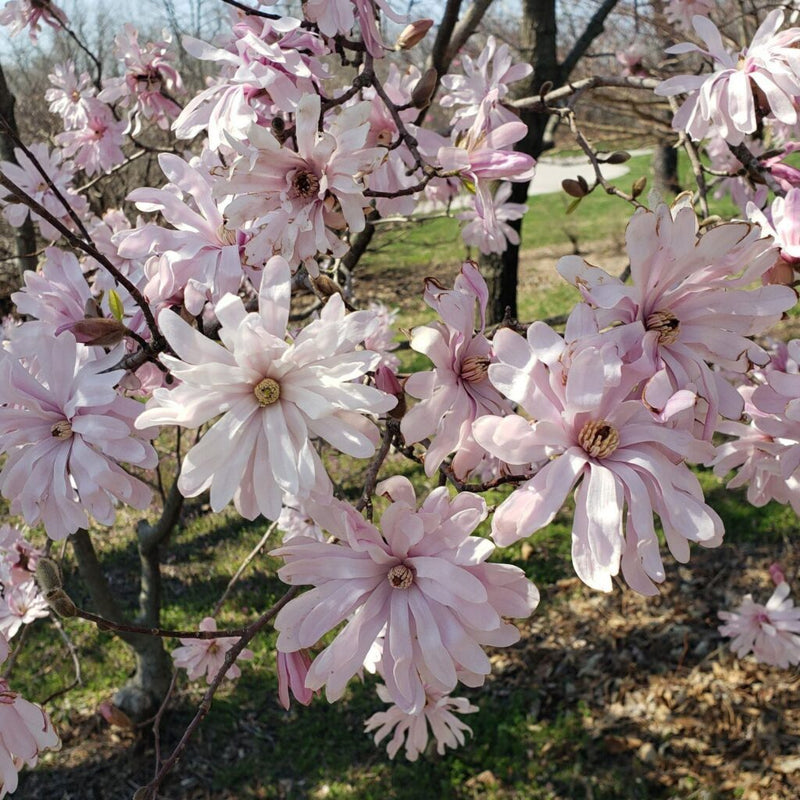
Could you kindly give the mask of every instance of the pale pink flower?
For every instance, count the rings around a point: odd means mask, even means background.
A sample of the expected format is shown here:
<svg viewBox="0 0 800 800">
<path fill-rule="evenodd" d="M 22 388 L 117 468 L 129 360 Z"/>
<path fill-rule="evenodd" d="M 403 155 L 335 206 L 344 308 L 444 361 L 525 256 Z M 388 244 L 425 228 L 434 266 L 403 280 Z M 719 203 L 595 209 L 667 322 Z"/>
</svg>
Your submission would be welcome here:
<svg viewBox="0 0 800 800">
<path fill-rule="evenodd" d="M 706 44 L 706 50 L 691 43 L 684 43 L 668 48 L 667 53 L 675 54 L 698 52 L 713 59 L 717 69 L 710 75 L 685 75 L 668 78 L 655 89 L 656 95 L 667 96 L 685 93 L 689 96 L 674 117 L 673 128 L 686 131 L 694 140 L 701 140 L 716 132 L 731 144 L 740 144 L 746 135 L 756 132 L 759 117 L 771 113 L 782 123 L 795 126 L 798 119 L 796 98 L 800 95 L 800 62 L 793 47 L 800 39 L 800 27 L 778 33 L 785 17 L 782 9 L 774 9 L 761 24 L 748 48 L 739 55 L 725 49 L 719 30 L 707 17 L 695 16 L 692 21 L 695 32 Z"/>
<path fill-rule="evenodd" d="M 11 513 L 21 513 L 29 525 L 43 524 L 49 537 L 59 540 L 89 524 L 89 513 L 101 524 L 113 525 L 117 499 L 141 510 L 149 504 L 151 492 L 148 486 L 122 469 L 119 461 L 146 468 L 154 467 L 158 457 L 149 442 L 133 431 L 133 421 L 142 407 L 136 401 L 119 396 L 114 388 L 124 371 L 111 369 L 117 359 L 114 355 L 96 359 L 68 331 L 56 337 L 51 327 L 37 321 L 23 324 L 12 345 L 0 357 L 0 446 L 7 455 L 0 477 L 0 491 L 11 503 Z"/>
<path fill-rule="evenodd" d="M 70 228 L 74 227 L 64 206 L 50 187 L 29 157 L 19 148 L 15 148 L 15 154 L 18 164 L 7 162 L 0 162 L 0 171 L 65 225 Z M 45 143 L 35 143 L 28 148 L 59 191 L 80 218 L 87 210 L 88 204 L 84 197 L 78 194 L 70 185 L 74 170 L 71 163 L 63 161 L 60 152 L 55 149 L 52 154 Z M 4 207 L 3 214 L 8 222 L 18 228 L 29 214 L 38 223 L 43 238 L 55 241 L 62 236 L 59 231 L 23 204 L 10 201 L 0 201 Z M 7 197 L 7 191 L 0 186 L 0 196 Z"/>
<path fill-rule="evenodd" d="M 621 566 L 626 582 L 639 593 L 655 594 L 665 575 L 652 515 L 659 514 L 670 551 L 681 563 L 689 559 L 689 539 L 711 548 L 721 543 L 723 531 L 719 516 L 705 504 L 699 481 L 682 461 L 710 455 L 710 447 L 701 445 L 687 431 L 670 429 L 653 418 L 633 390 L 653 373 L 653 355 L 646 348 L 635 357 L 607 336 L 602 347 L 586 346 L 571 354 L 563 340 L 544 323 L 536 322 L 528 328 L 527 340 L 509 329 L 500 329 L 493 340 L 496 362 L 489 367 L 489 380 L 509 399 L 519 404 L 528 418 L 514 414 L 501 418 L 486 416 L 475 421 L 472 431 L 478 443 L 491 453 L 512 464 L 535 464 L 548 459 L 533 477 L 513 492 L 496 510 L 492 525 L 492 538 L 505 547 L 550 523 L 576 484 L 572 545 L 572 562 L 578 576 L 590 587 L 610 592 Z M 643 344 L 643 328 L 629 335 Z"/>
<path fill-rule="evenodd" d="M 0 800 L 10 793 L 15 792 L 18 786 L 18 773 L 24 764 L 32 768 L 37 764 L 39 753 L 46 749 L 60 749 L 60 740 L 47 714 L 41 707 L 24 699 L 16 692 L 11 691 L 6 680 L 0 678 Z M 7 645 L 0 647 L 0 661 L 4 660 L 3 656 L 7 651 Z M 4 641 L 0 634 L 0 642 Z"/>
<path fill-rule="evenodd" d="M 748 337 L 765 331 L 796 303 L 796 293 L 787 286 L 749 287 L 773 265 L 777 255 L 769 238 L 761 238 L 760 230 L 744 223 L 725 223 L 699 234 L 696 212 L 680 198 L 671 208 L 662 204 L 654 212 L 638 209 L 627 226 L 626 243 L 631 265 L 631 285 L 623 284 L 618 278 L 574 255 L 561 258 L 556 266 L 561 275 L 580 290 L 586 303 L 592 308 L 599 328 L 635 322 L 642 324 L 650 337 L 655 339 L 660 367 L 667 371 L 674 391 L 691 389 L 708 402 L 704 428 L 705 438 L 710 438 L 719 413 L 730 419 L 739 419 L 744 402 L 729 382 L 709 367 L 709 362 L 732 372 L 745 373 L 753 364 L 767 364 L 769 355 Z"/>
<path fill-rule="evenodd" d="M 165 33 L 162 41 L 150 42 L 142 48 L 138 41 L 139 33 L 132 24 L 126 23 L 123 31 L 115 37 L 115 53 L 123 62 L 124 74 L 120 77 L 106 79 L 98 99 L 107 103 L 118 102 L 121 107 L 131 108 L 131 125 L 135 116 L 134 135 L 141 129 L 141 118 L 152 120 L 161 128 L 165 130 L 169 127 L 171 119 L 178 115 L 181 109 L 174 99 L 174 94 L 183 90 L 182 79 L 172 63 L 173 54 L 169 52 L 171 37 Z"/>
<path fill-rule="evenodd" d="M 67 18 L 63 11 L 51 0 L 9 0 L 0 12 L 0 25 L 9 26 L 11 35 L 15 36 L 27 27 L 30 27 L 29 34 L 30 38 L 33 42 L 37 41 L 40 30 L 40 23 L 43 22 L 57 29 L 66 24 Z"/>
<path fill-rule="evenodd" d="M 502 617 L 527 617 L 538 604 L 538 592 L 517 567 L 485 562 L 494 548 L 486 539 L 470 535 L 487 514 L 484 500 L 464 491 L 451 499 L 445 486 L 432 491 L 417 510 L 413 485 L 404 477 L 396 476 L 377 486 L 377 492 L 393 501 L 381 518 L 381 532 L 346 503 L 333 499 L 307 506 L 317 522 L 338 540 L 330 543 L 295 537 L 270 554 L 286 561 L 278 574 L 285 583 L 316 587 L 289 602 L 276 616 L 277 649 L 290 653 L 310 646 L 349 617 L 349 622 L 312 662 L 305 685 L 313 691 L 325 687 L 330 702 L 341 697 L 350 678 L 360 670 L 374 642 L 382 635 L 384 643 L 377 667 L 393 700 L 408 713 L 421 712 L 427 703 L 426 686 L 446 694 L 461 680 L 471 686 L 481 685 L 491 666 L 480 645 L 508 646 L 519 639 L 519 631 Z"/>
<path fill-rule="evenodd" d="M 31 575 L 27 580 L 13 585 L 5 585 L 0 598 L 0 634 L 9 640 L 13 638 L 22 626 L 49 615 L 49 606 L 40 592 Z"/>
<path fill-rule="evenodd" d="M 368 307 L 369 311 L 374 314 L 377 321 L 377 325 L 373 333 L 365 339 L 364 344 L 367 349 L 380 353 L 381 357 L 381 365 L 393 371 L 397 370 L 400 364 L 399 359 L 392 352 L 399 346 L 399 342 L 395 341 L 396 332 L 393 326 L 398 315 L 399 309 L 390 309 L 379 301 L 371 301 Z"/>
<path fill-rule="evenodd" d="M 785 581 L 778 584 L 766 605 L 754 602 L 751 594 L 745 595 L 742 603 L 734 612 L 720 611 L 717 615 L 727 623 L 719 627 L 719 632 L 724 636 L 733 637 L 730 647 L 740 659 L 752 651 L 757 661 L 784 669 L 800 663 L 800 611 L 789 597 L 791 587 Z"/>
<path fill-rule="evenodd" d="M 524 63 L 512 64 L 512 56 L 509 46 L 504 43 L 499 45 L 494 36 L 489 36 L 476 60 L 465 54 L 460 55 L 460 66 L 464 75 L 442 75 L 441 84 L 444 91 L 438 103 L 443 108 L 457 107 L 451 121 L 457 130 L 467 130 L 475 120 L 486 97 L 492 96 L 492 106 L 489 113 L 494 127 L 506 122 L 518 120 L 517 115 L 502 103 L 508 95 L 509 85 L 526 77 L 532 72 L 532 65 Z"/>
<path fill-rule="evenodd" d="M 180 383 L 172 389 L 157 389 L 136 426 L 175 424 L 196 428 L 223 413 L 185 457 L 178 486 L 185 496 L 195 496 L 210 487 L 212 509 L 218 512 L 233 499 L 236 509 L 249 520 L 261 513 L 276 520 L 281 511 L 283 491 L 302 496 L 312 491 L 329 492 L 329 478 L 309 437 L 320 437 L 348 455 L 364 458 L 373 454 L 378 431 L 365 414 L 379 414 L 394 406 L 397 400 L 359 381 L 378 363 L 379 354 L 355 349 L 375 325 L 370 312 L 346 314 L 340 295 L 331 296 L 318 318 L 303 329 L 292 341 L 286 342 L 291 276 L 286 260 L 274 256 L 265 267 L 259 297 L 259 312 L 247 313 L 239 296 L 225 295 L 215 307 L 222 344 L 209 340 L 168 309 L 159 314 L 160 328 L 179 357 L 160 356 Z"/>
<path fill-rule="evenodd" d="M 91 291 L 78 260 L 73 253 L 54 247 L 47 247 L 39 271 L 26 270 L 24 274 L 24 287 L 11 295 L 18 312 L 51 324 L 55 328 L 66 326 L 84 318 L 91 295 Z"/>
<path fill-rule="evenodd" d="M 321 84 L 328 76 L 328 68 L 318 58 L 328 51 L 318 35 L 302 28 L 300 20 L 285 16 L 278 20 L 261 19 L 251 16 L 233 25 L 231 41 L 221 48 L 187 36 L 182 41 L 186 50 L 196 58 L 214 63 L 223 74 L 190 101 L 175 121 L 173 128 L 179 138 L 193 139 L 201 130 L 207 129 L 210 149 L 216 150 L 228 145 L 230 138 L 240 141 L 247 139 L 249 129 L 255 124 L 268 128 L 274 118 L 296 111 L 303 96 L 317 93 Z"/>
<path fill-rule="evenodd" d="M 475 246 L 484 254 L 505 252 L 509 242 L 516 245 L 520 242 L 519 234 L 508 223 L 522 218 L 528 209 L 526 204 L 508 202 L 512 188 L 510 183 L 505 182 L 498 187 L 488 208 L 476 203 L 476 208 L 459 213 L 456 218 L 466 223 L 462 230 L 462 238 L 467 245 Z M 476 194 L 476 199 L 480 196 Z"/>
<path fill-rule="evenodd" d="M 644 66 L 643 62 L 647 54 L 645 49 L 641 44 L 635 43 L 628 47 L 615 53 L 616 61 L 620 64 L 622 68 L 620 72 L 621 76 L 631 76 L 646 77 L 651 73 Z"/>
<path fill-rule="evenodd" d="M 433 475 L 447 455 L 463 448 L 471 437 L 471 427 L 474 420 L 485 414 L 501 415 L 511 411 L 510 405 L 487 379 L 487 370 L 492 360 L 492 346 L 483 333 L 488 293 L 486 283 L 473 262 L 465 262 L 452 290 L 446 290 L 432 279 L 425 281 L 425 301 L 440 314 L 442 320 L 415 328 L 412 333 L 411 348 L 431 358 L 435 369 L 412 374 L 405 383 L 406 392 L 421 400 L 406 412 L 401 422 L 401 430 L 407 444 L 431 437 L 432 441 L 425 455 L 424 467 L 428 476 Z M 480 330 L 475 330 L 476 306 L 480 316 Z"/>
<path fill-rule="evenodd" d="M 288 711 L 290 707 L 290 691 L 295 700 L 305 706 L 309 706 L 315 694 L 305 686 L 305 680 L 312 660 L 305 649 L 289 653 L 285 653 L 278 650 L 276 655 L 277 665 L 279 703 Z"/>
<path fill-rule="evenodd" d="M 750 203 L 747 207 L 748 218 L 759 225 L 765 233 L 772 236 L 780 250 L 780 258 L 791 265 L 800 266 L 800 188 L 791 188 L 784 197 L 775 197 L 768 214 L 763 213 L 755 204 Z"/>
<path fill-rule="evenodd" d="M 171 301 L 182 301 L 192 315 L 198 315 L 207 301 L 218 302 L 224 294 L 238 292 L 244 276 L 240 252 L 247 237 L 225 227 L 223 211 L 212 197 L 212 178 L 196 158 L 188 163 L 177 155 L 162 153 L 159 157 L 159 165 L 169 181 L 162 189 L 142 188 L 133 190 L 128 197 L 141 211 L 159 213 L 175 229 L 169 229 L 153 224 L 146 224 L 117 236 L 118 252 L 123 258 L 149 259 L 144 268 L 148 278 L 143 293 L 151 303 L 159 306 Z"/>
<path fill-rule="evenodd" d="M 296 536 L 303 536 L 309 538 L 315 538 L 320 541 L 324 541 L 324 535 L 322 530 L 304 508 L 305 503 L 293 495 L 286 493 L 283 499 L 283 506 L 280 514 L 276 521 L 278 530 L 282 532 L 284 541 Z"/>
<path fill-rule="evenodd" d="M 210 685 L 223 666 L 228 652 L 239 640 L 235 637 L 217 637 L 208 639 L 180 638 L 181 646 L 172 651 L 172 657 L 176 668 L 186 669 L 190 680 L 196 680 L 204 675 Z M 199 630 L 205 632 L 218 630 L 216 622 L 212 617 L 206 617 L 199 623 Z M 225 678 L 233 680 L 242 675 L 238 664 L 233 663 L 225 674 Z M 250 660 L 255 656 L 252 651 L 245 648 L 239 654 L 235 660 Z"/>
<path fill-rule="evenodd" d="M 394 12 L 387 0 L 307 0 L 303 5 L 303 13 L 306 19 L 316 23 L 321 33 L 329 38 L 341 34 L 349 35 L 356 24 L 367 51 L 375 58 L 382 58 L 388 49 L 382 40 L 378 27 L 376 10 L 396 23 L 406 23 L 407 18 Z"/>
<path fill-rule="evenodd" d="M 448 747 L 453 749 L 464 744 L 466 733 L 472 733 L 471 728 L 455 715 L 474 713 L 480 710 L 465 698 L 453 698 L 435 690 L 427 690 L 425 705 L 421 711 L 411 714 L 405 712 L 397 705 L 371 716 L 365 723 L 366 732 L 376 731 L 374 739 L 376 745 L 394 731 L 387 745 L 388 756 L 393 759 L 404 744 L 406 758 L 413 763 L 425 751 L 429 738 L 429 728 L 436 741 L 438 755 L 443 755 Z M 379 685 L 376 692 L 384 702 L 393 703 L 386 686 Z"/>
<path fill-rule="evenodd" d="M 0 527 L 0 581 L 6 589 L 30 580 L 35 571 L 38 559 L 41 554 L 32 544 L 25 539 L 17 528 L 11 525 L 5 524 Z"/>
<path fill-rule="evenodd" d="M 715 3 L 711 0 L 669 0 L 664 10 L 667 20 L 671 24 L 687 29 L 691 28 L 692 20 L 695 15 L 706 16 L 713 10 Z"/>
<path fill-rule="evenodd" d="M 50 112 L 62 117 L 65 129 L 70 130 L 79 128 L 86 124 L 90 112 L 95 104 L 100 105 L 94 97 L 96 90 L 92 84 L 90 76 L 84 72 L 79 77 L 76 75 L 74 63 L 70 60 L 62 64 L 56 64 L 53 68 L 53 72 L 48 77 L 52 86 L 45 93 L 45 98 L 49 103 Z"/>
<path fill-rule="evenodd" d="M 314 93 L 301 99 L 295 119 L 297 152 L 282 144 L 269 130 L 255 126 L 248 131 L 252 150 L 244 149 L 233 165 L 230 179 L 219 186 L 222 191 L 234 196 L 225 211 L 231 225 L 238 227 L 251 220 L 256 232 L 245 247 L 248 263 L 258 267 L 274 254 L 281 254 L 295 270 L 302 261 L 314 277 L 319 273 L 315 258 L 318 253 L 340 256 L 347 252 L 348 246 L 335 232 L 347 228 L 352 234 L 363 230 L 365 225 L 364 207 L 368 205 L 361 177 L 386 155 L 384 148 L 365 148 L 370 103 L 362 102 L 341 111 L 323 133 L 318 132 L 321 104 L 320 97 Z"/>
<path fill-rule="evenodd" d="M 73 158 L 74 166 L 85 171 L 88 176 L 98 173 L 107 173 L 126 159 L 121 147 L 124 142 L 125 121 L 116 121 L 109 106 L 96 102 L 92 107 L 83 126 L 75 130 L 68 130 L 55 137 L 56 144 L 62 148 L 64 158 Z"/>
</svg>

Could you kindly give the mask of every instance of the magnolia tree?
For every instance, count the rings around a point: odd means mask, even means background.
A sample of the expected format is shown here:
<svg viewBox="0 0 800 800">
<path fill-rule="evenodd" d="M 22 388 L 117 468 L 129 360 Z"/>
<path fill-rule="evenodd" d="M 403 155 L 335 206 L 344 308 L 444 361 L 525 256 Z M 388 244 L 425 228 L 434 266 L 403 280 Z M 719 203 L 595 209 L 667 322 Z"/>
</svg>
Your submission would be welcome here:
<svg viewBox="0 0 800 800">
<path fill-rule="evenodd" d="M 275 660 L 281 704 L 309 703 L 318 692 L 334 703 L 363 669 L 378 674 L 378 696 L 388 707 L 365 722 L 390 753 L 417 759 L 433 736 L 439 753 L 463 743 L 474 707 L 457 689 L 482 685 L 491 668 L 486 648 L 512 645 L 521 635 L 511 620 L 534 613 L 540 594 L 521 569 L 488 557 L 544 527 L 573 495 L 572 563 L 581 581 L 606 593 L 619 581 L 642 595 L 655 595 L 666 576 L 656 519 L 672 558 L 688 561 L 691 543 L 717 548 L 725 534 L 690 465 L 711 466 L 759 506 L 774 498 L 800 511 L 800 344 L 755 341 L 795 305 L 794 268 L 800 261 L 800 172 L 784 158 L 800 146 L 800 31 L 780 8 L 740 20 L 750 39 L 736 42 L 709 2 L 669 2 L 667 11 L 688 42 L 670 48 L 687 70 L 664 81 L 629 74 L 598 76 L 515 103 L 567 121 L 597 177 L 564 182 L 577 203 L 600 186 L 633 206 L 625 240 L 630 267 L 620 278 L 573 255 L 560 260 L 557 271 L 582 294 L 560 333 L 543 321 L 486 327 L 487 285 L 474 262 L 465 262 L 451 287 L 429 277 L 423 296 L 438 318 L 411 331 L 410 348 L 431 360 L 429 371 L 400 373 L 390 311 L 379 306 L 357 310 L 348 273 L 350 246 L 370 215 L 409 215 L 422 199 L 446 206 L 461 197 L 464 241 L 483 253 L 502 252 L 524 207 L 508 202 L 509 183 L 534 176 L 534 160 L 512 148 L 526 133 L 509 99 L 509 86 L 531 72 L 495 40 L 447 76 L 396 66 L 390 54 L 421 42 L 432 21 L 402 19 L 385 0 L 308 0 L 300 18 L 280 15 L 270 4 L 229 2 L 230 26 L 215 43 L 184 37 L 185 51 L 212 64 L 216 76 L 194 97 L 184 96 L 172 41 L 147 41 L 130 25 L 116 37 L 119 77 L 89 76 L 69 62 L 55 66 L 46 100 L 64 124 L 54 141 L 24 144 L 7 117 L 0 122 L 16 143 L 14 162 L 2 162 L 3 215 L 15 227 L 32 218 L 45 245 L 37 271 L 26 271 L 0 350 L 0 490 L 17 522 L 0 530 L 0 660 L 15 661 L 21 628 L 40 616 L 80 617 L 121 636 L 135 655 L 136 672 L 105 713 L 142 719 L 167 704 L 177 669 L 209 686 L 176 749 L 157 763 L 155 778 L 134 796 L 153 799 L 225 680 L 236 678 L 253 654 L 246 646 L 270 625 L 278 632 Z M 159 551 L 179 520 L 183 499 L 206 494 L 213 513 L 232 505 L 244 519 L 266 518 L 279 578 L 290 587 L 280 601 L 234 630 L 217 630 L 218 605 L 190 631 L 161 628 Z M 628 195 L 603 178 L 603 162 L 624 161 L 628 154 L 597 155 L 577 123 L 572 100 L 597 86 L 622 86 L 674 99 L 674 129 L 697 171 L 698 192 L 643 205 L 641 183 Z M 765 605 L 748 596 L 737 611 L 720 613 L 735 652 L 783 667 L 800 662 L 800 616 L 778 565 L 772 567 L 775 592 Z M 0 690 L 0 797 L 16 789 L 19 769 L 59 742 L 45 710 L 11 690 L 8 668 Z M 139 616 L 131 620 L 119 607 L 94 551 L 122 505 L 147 513 L 134 532 L 142 566 Z M 159 185 L 134 188 L 126 209 L 96 209 L 87 201 L 93 181 L 124 171 L 142 153 L 141 131 L 162 130 Z M 34 39 L 43 24 L 75 38 L 63 11 L 44 0 L 11 0 L 0 12 L 0 24 Z M 325 462 L 335 451 L 364 463 L 358 502 L 346 502 Z M 68 541 L 95 609 L 79 608 L 64 589 L 60 565 Z M 439 486 L 419 497 L 408 478 L 391 474 L 390 452 L 413 461 Z M 708 217 L 709 176 L 741 205 L 737 222 Z M 475 535 L 489 511 L 481 493 L 506 483 L 511 490 L 491 515 L 491 537 Z M 420 124 L 432 100 L 451 117 L 446 135 Z M 383 16 L 399 24 L 397 41 L 387 44 Z"/>
</svg>

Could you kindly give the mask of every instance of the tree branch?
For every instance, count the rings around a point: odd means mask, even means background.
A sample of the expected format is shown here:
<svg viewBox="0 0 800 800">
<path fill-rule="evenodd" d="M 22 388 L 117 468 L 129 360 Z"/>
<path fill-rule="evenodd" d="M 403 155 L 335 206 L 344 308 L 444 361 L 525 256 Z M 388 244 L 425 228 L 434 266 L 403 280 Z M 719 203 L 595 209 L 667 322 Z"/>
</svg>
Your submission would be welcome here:
<svg viewBox="0 0 800 800">
<path fill-rule="evenodd" d="M 561 64 L 562 78 L 567 79 L 593 42 L 604 31 L 604 24 L 607 17 L 617 4 L 618 0 L 605 0 L 595 12 L 584 31 Z"/>
</svg>

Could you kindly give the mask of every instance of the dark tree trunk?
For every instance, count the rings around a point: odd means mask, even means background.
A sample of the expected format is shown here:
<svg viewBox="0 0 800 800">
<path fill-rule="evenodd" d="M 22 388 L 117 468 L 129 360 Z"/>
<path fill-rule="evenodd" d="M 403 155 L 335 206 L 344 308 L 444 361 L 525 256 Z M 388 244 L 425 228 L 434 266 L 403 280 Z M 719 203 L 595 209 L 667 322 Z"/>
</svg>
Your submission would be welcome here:
<svg viewBox="0 0 800 800">
<path fill-rule="evenodd" d="M 677 195 L 681 190 L 678 175 L 678 151 L 670 144 L 661 142 L 657 145 L 653 155 L 654 187 L 664 198 Z"/>
<path fill-rule="evenodd" d="M 15 114 L 15 98 L 8 87 L 2 67 L 0 67 L 0 130 L 0 160 L 18 163 L 14 151 L 14 140 L 6 129 L 6 125 L 17 136 L 18 130 Z M 34 225 L 29 214 L 19 228 L 14 228 L 15 249 L 18 274 L 16 282 L 18 286 L 22 286 L 22 277 L 25 270 L 35 270 L 37 265 L 36 252 L 36 235 Z"/>
<path fill-rule="evenodd" d="M 584 30 L 562 62 L 558 60 L 557 41 L 556 0 L 523 0 L 522 45 L 534 70 L 523 87 L 525 96 L 537 96 L 543 84 L 551 82 L 554 88 L 563 84 L 593 41 L 603 30 L 605 20 L 618 0 L 604 0 L 597 9 Z M 489 320 L 494 323 L 500 322 L 508 311 L 513 318 L 517 318 L 517 287 L 519 271 L 519 246 L 510 244 L 501 256 L 481 256 L 480 265 L 489 286 Z M 553 144 L 545 139 L 549 115 L 524 108 L 519 115 L 529 128 L 525 138 L 517 144 L 516 149 L 537 158 Z M 526 203 L 530 183 L 512 183 L 510 202 Z M 522 219 L 510 224 L 519 233 L 522 228 Z"/>
</svg>

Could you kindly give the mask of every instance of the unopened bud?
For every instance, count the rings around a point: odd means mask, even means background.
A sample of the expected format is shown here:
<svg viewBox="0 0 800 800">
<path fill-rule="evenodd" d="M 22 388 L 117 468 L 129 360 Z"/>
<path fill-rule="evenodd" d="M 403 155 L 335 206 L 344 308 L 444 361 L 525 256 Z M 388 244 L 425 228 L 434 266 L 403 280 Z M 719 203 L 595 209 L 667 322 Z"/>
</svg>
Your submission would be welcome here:
<svg viewBox="0 0 800 800">
<path fill-rule="evenodd" d="M 603 163 L 612 164 L 619 164 L 627 162 L 631 157 L 630 153 L 623 151 L 616 151 L 603 158 L 598 160 Z"/>
<path fill-rule="evenodd" d="M 37 562 L 35 573 L 36 581 L 41 591 L 45 594 L 51 591 L 62 587 L 63 581 L 60 568 L 57 562 L 50 558 L 45 556 L 40 556 Z"/>
<path fill-rule="evenodd" d="M 420 42 L 425 36 L 433 24 L 433 19 L 419 19 L 406 26 L 396 39 L 395 46 L 395 50 L 406 50 L 410 49 Z"/>
<path fill-rule="evenodd" d="M 92 346 L 113 346 L 119 343 L 124 337 L 127 329 L 124 324 L 116 319 L 103 317 L 97 318 L 92 317 L 76 321 L 65 328 L 73 334 L 77 342 Z"/>
<path fill-rule="evenodd" d="M 44 598 L 52 610 L 54 610 L 59 616 L 65 618 L 77 616 L 77 607 L 63 589 L 56 588 L 44 593 Z"/>
<path fill-rule="evenodd" d="M 562 188 L 569 196 L 576 198 L 582 198 L 588 194 L 588 186 L 585 180 L 581 181 L 572 179 L 564 179 L 562 182 Z"/>
<path fill-rule="evenodd" d="M 436 88 L 438 80 L 438 74 L 435 69 L 429 68 L 421 77 L 417 83 L 411 95 L 411 105 L 420 109 L 426 108 L 430 103 Z"/>
<path fill-rule="evenodd" d="M 340 285 L 326 275 L 320 274 L 319 276 L 311 279 L 314 286 L 319 293 L 325 297 L 329 297 L 335 294 L 342 294 L 342 289 Z"/>
<path fill-rule="evenodd" d="M 634 199 L 640 196 L 646 187 L 647 183 L 647 176 L 642 176 L 633 183 L 631 194 Z"/>
<path fill-rule="evenodd" d="M 402 419 L 406 411 L 406 402 L 405 393 L 402 385 L 393 371 L 393 370 L 382 363 L 376 370 L 375 375 L 375 383 L 377 388 L 385 392 L 394 396 L 398 401 L 396 406 L 387 413 L 394 419 Z"/>
</svg>

